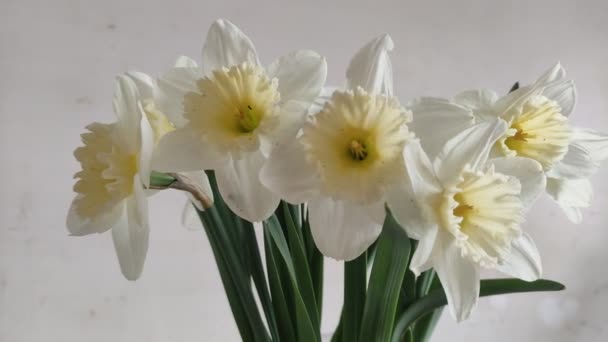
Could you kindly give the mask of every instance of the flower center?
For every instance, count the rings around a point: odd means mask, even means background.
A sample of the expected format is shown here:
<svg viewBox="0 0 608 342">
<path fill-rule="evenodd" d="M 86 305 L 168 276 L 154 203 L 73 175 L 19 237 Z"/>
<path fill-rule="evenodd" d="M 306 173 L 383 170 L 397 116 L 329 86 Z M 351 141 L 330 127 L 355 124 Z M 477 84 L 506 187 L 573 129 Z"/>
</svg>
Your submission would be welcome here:
<svg viewBox="0 0 608 342">
<path fill-rule="evenodd" d="M 346 199 L 362 202 L 374 201 L 381 197 L 386 186 L 396 181 L 400 176 L 402 161 L 402 152 L 407 140 L 413 134 L 408 131 L 407 124 L 411 119 L 411 113 L 403 109 L 396 98 L 382 95 L 369 94 L 359 87 L 353 91 L 336 91 L 320 112 L 313 116 L 312 120 L 306 124 L 300 139 L 306 152 L 306 159 L 318 168 L 322 181 L 322 187 L 325 194 L 337 199 Z"/>
<path fill-rule="evenodd" d="M 439 209 L 442 226 L 455 236 L 459 243 L 462 254 L 485 266 L 491 267 L 501 263 L 509 252 L 512 240 L 520 234 L 519 226 L 523 219 L 522 212 L 523 207 L 519 197 L 521 189 L 520 183 L 514 178 L 495 172 L 492 168 L 486 172 L 463 172 L 459 183 L 449 191 L 444 192 Z"/>
<path fill-rule="evenodd" d="M 74 154 L 83 169 L 74 175 L 78 179 L 74 187 L 74 191 L 79 194 L 76 201 L 76 209 L 81 217 L 92 218 L 110 208 L 123 199 L 129 196 L 133 190 L 133 179 L 138 170 L 137 159 L 135 155 L 126 152 L 115 140 L 115 124 L 107 124 L 95 123 L 86 127 L 90 131 L 81 135 L 84 145 L 76 149 Z"/>
<path fill-rule="evenodd" d="M 362 142 L 358 140 L 355 139 L 350 142 L 348 150 L 352 159 L 358 161 L 362 161 L 366 159 L 368 155 L 368 152 L 365 144 Z"/>
<path fill-rule="evenodd" d="M 571 133 L 567 118 L 561 114 L 561 109 L 557 102 L 550 100 L 543 96 L 535 96 L 523 105 L 521 113 L 512 119 L 511 125 L 507 135 L 497 142 L 500 151 L 507 156 L 522 156 L 536 160 L 542 165 L 544 170 L 549 170 L 554 164 L 562 159 L 567 152 Z"/>
<path fill-rule="evenodd" d="M 199 80 L 197 84 L 200 92 L 186 94 L 184 101 L 185 116 L 192 126 L 219 148 L 230 151 L 248 150 L 257 147 L 259 134 L 273 128 L 278 116 L 278 105 L 280 98 L 277 79 L 268 79 L 263 68 L 247 63 L 213 71 L 212 76 Z"/>
</svg>

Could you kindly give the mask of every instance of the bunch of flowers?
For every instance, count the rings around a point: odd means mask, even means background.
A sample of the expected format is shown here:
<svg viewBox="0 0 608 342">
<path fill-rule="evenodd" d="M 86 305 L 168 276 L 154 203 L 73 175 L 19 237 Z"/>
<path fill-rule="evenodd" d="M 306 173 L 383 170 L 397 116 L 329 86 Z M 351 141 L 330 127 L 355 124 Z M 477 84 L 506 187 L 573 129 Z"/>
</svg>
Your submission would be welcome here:
<svg viewBox="0 0 608 342">
<path fill-rule="evenodd" d="M 209 239 L 239 333 L 244 341 L 320 341 L 324 256 L 344 261 L 344 298 L 342 315 L 331 341 L 428 341 L 445 304 L 456 321 L 467 319 L 481 296 L 517 292 L 562 290 L 562 284 L 541 279 L 541 256 L 523 225 L 527 212 L 545 191 L 573 222 L 581 222 L 581 209 L 589 206 L 593 192 L 589 178 L 608 155 L 608 135 L 571 126 L 569 119 L 576 101 L 575 83 L 565 78 L 565 70 L 558 63 L 530 85 L 516 86 L 502 96 L 490 90 L 463 91 L 452 98 L 421 98 L 402 103 L 394 94 L 390 54 L 394 43 L 388 35 L 377 37 L 362 47 L 349 62 L 344 88 L 326 87 L 327 62 L 318 52 L 297 50 L 263 67 L 251 40 L 228 20 L 218 20 L 211 25 L 202 52 L 201 64 L 180 56 L 173 67 L 156 79 L 138 71 L 117 76 L 113 104 L 116 121 L 109 124 L 93 123 L 82 136 L 83 145 L 73 153 L 81 166 L 74 189 L 77 194 L 69 210 L 66 227 L 73 236 L 111 231 L 122 274 L 131 281 L 141 276 L 148 247 L 149 227 L 147 197 L 163 189 L 183 190 L 189 198 L 182 219 L 190 227 L 198 217 Z M 480 280 L 481 269 L 495 269 L 513 278 Z M 253 229 L 263 229 L 263 259 Z"/>
</svg>

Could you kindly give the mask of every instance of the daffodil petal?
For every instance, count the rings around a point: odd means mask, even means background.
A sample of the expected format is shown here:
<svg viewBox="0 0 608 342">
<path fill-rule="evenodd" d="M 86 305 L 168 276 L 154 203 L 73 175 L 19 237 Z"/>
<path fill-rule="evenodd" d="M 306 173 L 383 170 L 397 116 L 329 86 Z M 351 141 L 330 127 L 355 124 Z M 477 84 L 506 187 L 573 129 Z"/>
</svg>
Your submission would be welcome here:
<svg viewBox="0 0 608 342">
<path fill-rule="evenodd" d="M 66 221 L 67 228 L 70 234 L 74 236 L 81 236 L 96 233 L 103 233 L 113 227 L 119 219 L 122 212 L 122 208 L 120 204 L 115 206 L 91 219 L 80 216 L 75 208 L 78 197 L 72 203 L 69 209 Z"/>
<path fill-rule="evenodd" d="M 437 177 L 443 184 L 450 184 L 454 182 L 466 165 L 476 170 L 485 165 L 489 154 L 495 142 L 506 133 L 507 127 L 506 122 L 500 119 L 494 119 L 494 120 L 482 122 L 464 130 L 459 134 L 448 141 L 435 160 L 434 165 Z"/>
<path fill-rule="evenodd" d="M 279 195 L 285 200 L 290 203 L 297 204 L 304 202 L 314 197 L 317 193 L 319 176 L 314 167 L 308 163 L 305 157 L 305 152 L 298 140 L 289 143 L 280 145 L 274 149 L 269 158 L 262 168 L 260 174 L 260 181 L 267 187 Z"/>
<path fill-rule="evenodd" d="M 197 133 L 187 128 L 182 128 L 168 133 L 162 137 L 155 150 L 152 159 L 152 169 L 157 171 L 166 172 L 172 172 L 195 171 L 214 168 L 222 163 L 227 158 L 219 153 L 210 145 L 206 143 Z"/>
<path fill-rule="evenodd" d="M 458 93 L 453 99 L 453 102 L 471 110 L 477 116 L 484 117 L 498 116 L 498 114 L 493 111 L 493 106 L 499 98 L 497 93 L 488 89 L 478 89 L 476 90 L 469 90 Z"/>
<path fill-rule="evenodd" d="M 500 271 L 510 276 L 518 278 L 527 281 L 534 281 L 538 279 L 542 276 L 542 264 L 540 255 L 534 242 L 528 234 L 523 233 L 521 236 L 513 241 L 511 252 L 505 261 L 505 263 L 497 268 Z"/>
<path fill-rule="evenodd" d="M 576 179 L 587 178 L 595 173 L 599 168 L 599 162 L 593 159 L 590 151 L 589 151 L 580 144 L 575 141 L 568 146 L 568 151 L 562 160 L 555 164 L 547 173 L 548 176 L 553 178 L 570 179 Z"/>
<path fill-rule="evenodd" d="M 171 69 L 161 76 L 158 81 L 158 94 L 155 104 L 160 111 L 167 116 L 172 123 L 177 127 L 183 127 L 187 122 L 184 116 L 184 110 L 183 103 L 184 97 L 187 93 L 199 91 L 196 84 L 199 79 L 203 78 L 203 74 L 201 69 L 194 67 L 178 67 Z"/>
<path fill-rule="evenodd" d="M 576 88 L 574 82 L 570 80 L 562 80 L 564 81 L 559 81 L 546 85 L 542 93 L 543 95 L 552 100 L 557 102 L 561 108 L 561 114 L 565 116 L 569 116 L 575 108 L 577 95 Z"/>
<path fill-rule="evenodd" d="M 203 68 L 205 75 L 210 76 L 213 70 L 217 70 L 223 67 L 229 68 L 247 62 L 258 65 L 259 63 L 254 45 L 248 37 L 237 27 L 229 21 L 224 19 L 219 19 L 214 22 L 209 29 L 202 53 Z"/>
<path fill-rule="evenodd" d="M 330 198 L 318 198 L 308 202 L 310 224 L 313 237 L 316 245 L 324 255 L 335 259 L 349 261 L 361 255 L 378 237 L 382 229 L 382 224 L 376 222 L 376 220 L 369 216 L 368 211 L 360 206 L 350 202 L 340 201 L 336 201 Z"/>
<path fill-rule="evenodd" d="M 325 104 L 325 103 L 329 101 L 333 93 L 337 90 L 339 90 L 339 88 L 334 86 L 326 86 L 321 89 L 319 96 L 315 98 L 309 110 L 310 115 L 311 114 L 315 114 L 322 110 L 322 109 Z"/>
<path fill-rule="evenodd" d="M 268 68 L 268 77 L 278 79 L 278 89 L 283 102 L 294 100 L 305 102 L 310 104 L 320 93 L 325 81 L 327 73 L 327 64 L 325 59 L 314 51 L 306 50 L 298 50 L 280 58 L 271 64 Z"/>
<path fill-rule="evenodd" d="M 139 92 L 134 82 L 127 75 L 119 75 L 116 80 L 114 92 L 113 103 L 114 111 L 118 118 L 118 125 L 121 131 L 120 135 L 126 144 L 128 151 L 135 153 L 139 146 L 140 122 L 142 114 L 141 109 Z"/>
<path fill-rule="evenodd" d="M 260 148 L 264 155 L 269 157 L 273 149 L 282 144 L 291 143 L 298 132 L 305 123 L 310 105 L 309 102 L 295 100 L 291 100 L 281 106 L 277 124 L 270 134 L 265 134 L 260 136 Z"/>
<path fill-rule="evenodd" d="M 412 189 L 410 184 L 405 181 L 399 184 L 395 184 L 387 193 L 387 203 L 390 208 L 393 215 L 397 221 L 405 230 L 410 238 L 419 239 L 424 236 L 432 224 L 428 222 L 427 218 L 424 214 L 420 204 L 418 203 L 417 198 Z"/>
<path fill-rule="evenodd" d="M 347 89 L 353 89 L 360 87 L 371 93 L 377 94 L 381 93 L 393 96 L 393 90 L 392 66 L 390 61 L 389 52 L 394 48 L 394 43 L 389 35 L 383 35 L 374 39 L 361 48 L 352 59 L 346 72 L 347 84 Z"/>
<path fill-rule="evenodd" d="M 550 83 L 563 79 L 566 75 L 565 70 L 562 66 L 561 63 L 558 62 L 546 71 L 536 82 L 538 84 L 542 86 L 544 86 Z"/>
<path fill-rule="evenodd" d="M 139 278 L 142 272 L 148 248 L 149 237 L 148 214 L 147 202 L 145 198 L 144 190 L 136 175 L 134 183 L 134 195 L 124 200 L 124 213 L 112 230 L 112 235 L 121 270 L 124 276 L 129 280 L 135 280 Z"/>
<path fill-rule="evenodd" d="M 548 178 L 547 185 L 547 192 L 553 200 L 555 200 L 570 220 L 571 222 L 579 224 L 582 220 L 582 214 L 579 208 L 586 208 L 590 206 L 593 198 L 593 189 L 591 183 L 588 179 L 582 179 L 572 180 Z"/>
<path fill-rule="evenodd" d="M 138 90 L 140 96 L 145 99 L 152 99 L 154 96 L 154 90 L 156 86 L 155 80 L 148 75 L 144 73 L 136 71 L 130 71 L 125 73 L 135 84 Z"/>
<path fill-rule="evenodd" d="M 413 112 L 413 121 L 408 125 L 420 140 L 425 151 L 431 159 L 437 156 L 447 141 L 465 129 L 472 126 L 475 122 L 475 118 L 470 110 L 447 100 L 438 98 L 424 97 L 414 101 L 407 107 Z"/>
<path fill-rule="evenodd" d="M 494 166 L 496 171 L 503 174 L 517 178 L 521 185 L 521 192 L 520 197 L 524 209 L 529 210 L 535 201 L 544 193 L 546 186 L 546 177 L 542 167 L 539 163 L 532 159 L 519 157 L 504 157 L 490 160 L 489 163 Z"/>
<path fill-rule="evenodd" d="M 278 206 L 281 198 L 275 194 L 263 185 L 260 180 L 260 171 L 266 160 L 263 154 L 260 151 L 246 155 L 241 159 L 237 160 L 231 159 L 216 170 L 216 174 L 219 190 L 224 200 L 233 212 L 245 219 L 251 222 L 258 222 L 269 218 Z"/>
<path fill-rule="evenodd" d="M 140 130 L 141 138 L 139 156 L 139 166 L 138 164 L 140 178 L 142 179 L 144 187 L 148 188 L 150 180 L 151 166 L 152 158 L 155 147 L 154 137 L 154 133 L 149 121 L 146 115 L 141 115 Z"/>
<path fill-rule="evenodd" d="M 573 128 L 573 141 L 584 148 L 589 152 L 592 159 L 596 161 L 602 161 L 608 159 L 608 134 L 602 133 L 591 129 L 579 128 Z"/>
<path fill-rule="evenodd" d="M 410 262 L 410 269 L 417 275 L 429 269 L 433 266 L 433 253 L 437 241 L 437 237 L 439 228 L 436 224 L 428 227 L 420 237 L 414 254 Z"/>
<path fill-rule="evenodd" d="M 174 64 L 174 67 L 179 68 L 198 68 L 198 65 L 196 61 L 189 57 L 185 56 L 179 56 L 176 60 Z"/>
<path fill-rule="evenodd" d="M 455 239 L 445 234 L 438 234 L 438 241 L 441 245 L 437 247 L 437 252 L 434 257 L 434 267 L 440 280 L 447 298 L 450 312 L 454 318 L 459 322 L 467 319 L 477 303 L 479 295 L 480 285 L 480 280 L 479 269 L 477 265 L 462 256 Z"/>
</svg>

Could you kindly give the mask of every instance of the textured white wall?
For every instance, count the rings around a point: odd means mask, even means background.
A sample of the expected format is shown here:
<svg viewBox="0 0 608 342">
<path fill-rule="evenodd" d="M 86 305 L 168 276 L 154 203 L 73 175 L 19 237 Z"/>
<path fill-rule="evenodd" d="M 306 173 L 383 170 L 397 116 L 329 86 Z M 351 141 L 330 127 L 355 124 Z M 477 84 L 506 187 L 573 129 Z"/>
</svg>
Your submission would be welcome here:
<svg viewBox="0 0 608 342">
<path fill-rule="evenodd" d="M 72 175 L 78 168 L 71 151 L 78 145 L 83 126 L 92 121 L 112 121 L 111 98 L 114 75 L 131 68 L 156 74 L 171 64 L 178 53 L 198 57 L 205 33 L 212 20 L 220 16 L 232 20 L 252 37 L 264 62 L 296 48 L 311 48 L 328 57 L 330 82 L 341 85 L 348 58 L 367 40 L 385 31 L 393 36 L 396 46 L 393 58 L 397 93 L 403 101 L 422 95 L 449 96 L 464 88 L 485 87 L 506 91 L 515 80 L 530 81 L 559 59 L 579 86 L 579 103 L 572 122 L 608 132 L 608 1 L 420 1 L 312 1 L 288 2 L 170 1 L 1 0 L 0 5 L 0 251 L 0 342 L 52 341 L 237 341 L 238 337 L 204 233 L 182 230 L 177 220 L 184 200 L 179 194 L 163 193 L 152 199 L 151 208 L 153 227 L 149 257 L 142 279 L 132 284 L 121 277 L 109 234 L 79 238 L 68 238 L 63 219 L 72 196 Z M 596 191 L 594 206 L 585 212 L 584 224 L 574 227 L 547 198 L 536 205 L 526 225 L 536 239 L 544 258 L 545 276 L 565 282 L 569 290 L 555 294 L 519 295 L 482 300 L 472 319 L 457 326 L 447 315 L 442 319 L 436 341 L 598 341 L 607 339 L 608 275 L 605 268 L 608 255 L 608 183 L 605 166 L 593 180 Z M 330 261 L 327 267 L 326 304 L 323 325 L 326 331 L 335 326 L 341 300 L 341 265 Z"/>
</svg>

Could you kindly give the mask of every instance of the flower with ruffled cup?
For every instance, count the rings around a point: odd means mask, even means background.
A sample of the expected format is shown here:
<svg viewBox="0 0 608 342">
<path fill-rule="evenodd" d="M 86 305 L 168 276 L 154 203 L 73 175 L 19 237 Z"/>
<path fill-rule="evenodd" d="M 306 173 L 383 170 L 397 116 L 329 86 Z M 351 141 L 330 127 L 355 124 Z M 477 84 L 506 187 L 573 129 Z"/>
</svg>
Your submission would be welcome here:
<svg viewBox="0 0 608 342">
<path fill-rule="evenodd" d="M 432 162 L 417 143 L 408 145 L 404 153 L 408 159 L 407 172 L 413 186 L 409 201 L 391 202 L 397 206 L 390 206 L 397 219 L 410 236 L 420 240 L 409 266 L 417 274 L 432 267 L 437 273 L 447 297 L 451 314 L 459 321 L 467 319 L 478 300 L 480 285 L 480 267 L 495 269 L 530 282 L 540 277 L 542 270 L 539 254 L 531 238 L 521 230 L 524 214 L 544 190 L 546 181 L 542 165 L 532 159 L 519 157 L 505 157 L 488 160 L 488 156 L 495 143 L 504 136 L 508 128 L 506 122 L 495 118 L 469 127 L 448 141 Z"/>
<path fill-rule="evenodd" d="M 592 188 L 588 178 L 598 170 L 600 162 L 608 158 L 608 135 L 589 129 L 576 128 L 571 125 L 569 117 L 574 108 L 576 100 L 576 91 L 574 82 L 565 78 L 565 69 L 558 63 L 539 78 L 534 84 L 517 89 L 502 97 L 490 90 L 473 90 L 460 93 L 450 100 L 434 98 L 421 98 L 411 104 L 410 108 L 415 114 L 415 118 L 411 126 L 413 131 L 420 136 L 424 148 L 430 156 L 436 155 L 446 141 L 464 129 L 477 123 L 498 118 L 505 121 L 510 129 L 495 143 L 492 157 L 511 157 L 516 156 L 534 159 L 540 163 L 548 178 L 546 191 L 558 204 L 572 222 L 579 223 L 582 218 L 580 208 L 590 207 L 592 195 Z"/>
<path fill-rule="evenodd" d="M 149 186 L 150 172 L 150 161 L 154 144 L 154 134 L 145 114 L 137 87 L 129 77 L 122 75 L 117 77 L 113 102 L 118 121 L 110 124 L 94 123 L 87 126 L 88 132 L 81 135 L 84 146 L 76 148 L 74 155 L 80 163 L 81 169 L 74 177 L 78 179 L 73 189 L 77 194 L 70 207 L 67 218 L 67 228 L 72 235 L 79 236 L 104 232 L 111 229 L 113 239 L 122 273 L 129 280 L 136 280 L 142 272 L 148 247 L 149 234 L 147 200 L 145 189 Z"/>
<path fill-rule="evenodd" d="M 312 51 L 300 50 L 280 58 L 265 69 L 260 65 L 254 46 L 248 37 L 229 21 L 219 19 L 211 25 L 203 50 L 202 67 L 191 65 L 173 69 L 161 77 L 158 82 L 164 98 L 177 104 L 174 113 L 165 113 L 179 127 L 162 138 L 156 151 L 153 164 L 154 169 L 160 171 L 188 171 L 204 169 L 215 170 L 220 193 L 229 207 L 241 217 L 253 222 L 267 219 L 279 205 L 280 198 L 260 182 L 259 173 L 272 149 L 294 136 L 303 123 L 311 104 L 319 94 L 326 77 L 326 63 L 324 58 Z"/>
<path fill-rule="evenodd" d="M 392 70 L 389 55 L 394 45 L 388 34 L 370 41 L 352 59 L 346 73 L 347 83 L 346 89 L 334 91 L 317 113 L 311 115 L 301 131 L 294 140 L 275 149 L 262 170 L 261 177 L 263 183 L 287 201 L 294 204 L 307 202 L 311 229 L 315 244 L 324 255 L 340 260 L 351 260 L 362 254 L 379 236 L 385 216 L 385 202 L 389 200 L 401 201 L 400 192 L 393 190 L 406 187 L 405 165 L 407 161 L 403 159 L 404 146 L 417 140 L 406 125 L 411 121 L 411 113 L 401 106 L 397 98 L 393 96 Z"/>
</svg>

